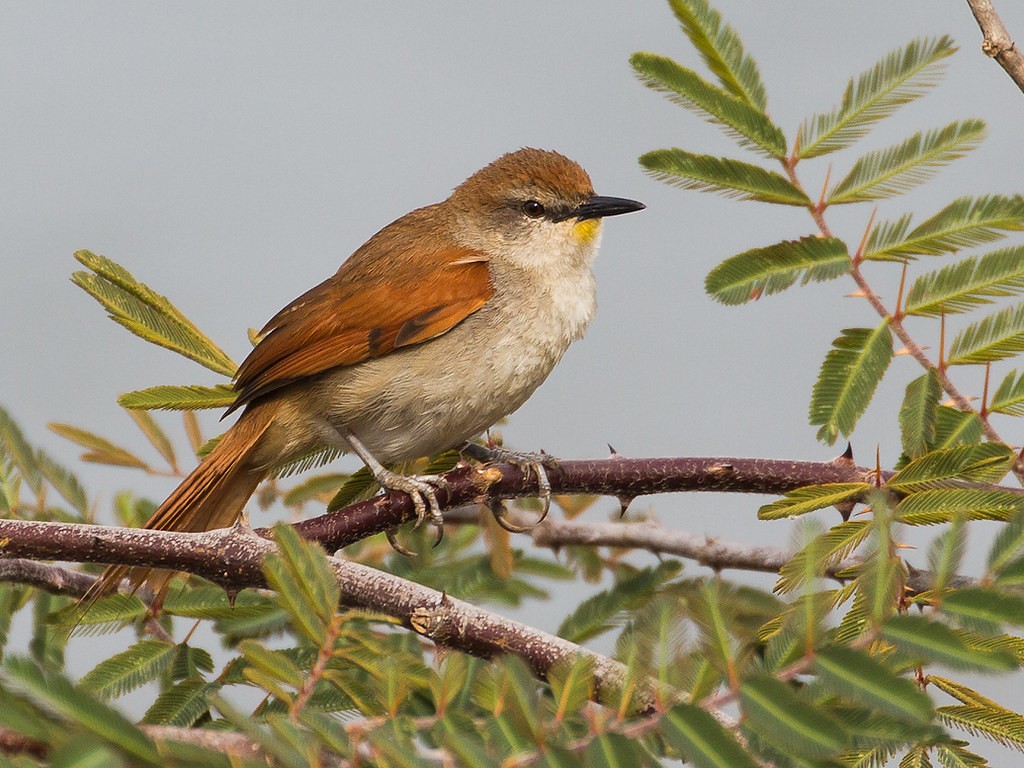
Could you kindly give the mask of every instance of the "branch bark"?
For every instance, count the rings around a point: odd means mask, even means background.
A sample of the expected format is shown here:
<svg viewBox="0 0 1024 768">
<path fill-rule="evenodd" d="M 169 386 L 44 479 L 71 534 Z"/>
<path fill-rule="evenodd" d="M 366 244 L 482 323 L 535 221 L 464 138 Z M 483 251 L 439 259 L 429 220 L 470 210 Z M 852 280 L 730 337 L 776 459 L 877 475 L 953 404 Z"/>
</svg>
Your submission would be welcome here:
<svg viewBox="0 0 1024 768">
<path fill-rule="evenodd" d="M 978 24 L 983 35 L 982 52 L 997 62 L 1006 72 L 1021 90 L 1024 91 L 1024 58 L 993 6 L 991 0 L 967 0 L 968 5 Z"/>
</svg>

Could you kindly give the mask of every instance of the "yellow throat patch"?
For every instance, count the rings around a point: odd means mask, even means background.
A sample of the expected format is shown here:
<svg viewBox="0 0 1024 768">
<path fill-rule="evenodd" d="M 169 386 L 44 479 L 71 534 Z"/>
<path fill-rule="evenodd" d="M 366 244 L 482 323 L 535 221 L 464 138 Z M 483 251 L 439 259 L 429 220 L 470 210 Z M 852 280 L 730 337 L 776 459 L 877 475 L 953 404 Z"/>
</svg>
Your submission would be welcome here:
<svg viewBox="0 0 1024 768">
<path fill-rule="evenodd" d="M 601 220 L 598 218 L 580 220 L 573 227 L 573 234 L 583 243 L 588 243 L 594 239 L 599 233 L 601 228 Z"/>
</svg>

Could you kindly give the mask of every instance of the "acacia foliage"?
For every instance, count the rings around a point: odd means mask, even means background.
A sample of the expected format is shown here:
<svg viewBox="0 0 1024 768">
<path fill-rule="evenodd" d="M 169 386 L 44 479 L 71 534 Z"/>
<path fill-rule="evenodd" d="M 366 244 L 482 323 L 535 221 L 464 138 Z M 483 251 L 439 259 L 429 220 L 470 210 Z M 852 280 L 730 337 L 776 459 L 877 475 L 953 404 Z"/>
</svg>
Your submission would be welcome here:
<svg viewBox="0 0 1024 768">
<path fill-rule="evenodd" d="M 853 278 L 864 291 L 860 267 L 870 260 L 914 275 L 901 307 L 874 307 L 876 323 L 839 331 L 810 392 L 810 421 L 826 443 L 851 435 L 884 375 L 893 375 L 894 339 L 922 349 L 902 323 L 910 315 L 938 325 L 951 313 L 967 314 L 969 323 L 935 361 L 921 353 L 898 414 L 904 456 L 888 481 L 806 487 L 760 508 L 762 521 L 793 518 L 836 506 L 865 512 L 828 528 L 810 525 L 770 591 L 687 570 L 673 557 L 652 566 L 625 550 L 573 546 L 553 555 L 526 550 L 489 519 L 451 529 L 442 547 L 431 550 L 421 531 L 413 533 L 414 560 L 394 555 L 379 536 L 350 547 L 345 555 L 469 601 L 507 607 L 548 598 L 559 581 L 602 583 L 589 597 L 567 608 L 558 635 L 579 644 L 605 638 L 624 671 L 616 686 L 598 687 L 592 660 L 580 654 L 539 678 L 520 657 L 479 659 L 461 650 L 434 646 L 384 614 L 346 609 L 325 554 L 280 525 L 276 552 L 263 566 L 271 591 L 232 596 L 195 578 L 179 578 L 155 627 L 142 600 L 121 594 L 98 602 L 82 624 L 86 633 L 131 627 L 134 639 L 83 675 L 70 664 L 76 641 L 60 629 L 72 599 L 15 583 L 0 586 L 0 764 L 243 765 L 656 765 L 667 756 L 702 766 L 986 765 L 965 737 L 1024 749 L 1024 718 L 959 679 L 963 672 L 1004 674 L 1024 664 L 1024 496 L 1000 483 L 1020 466 L 1017 453 L 994 433 L 993 414 L 1015 427 L 1024 413 L 1024 374 L 1011 369 L 979 401 L 961 396 L 950 374 L 958 367 L 1005 365 L 1024 349 L 1020 307 L 1012 304 L 973 318 L 1024 289 L 1019 245 L 977 255 L 962 254 L 1024 229 L 1024 205 L 1017 195 L 960 196 L 916 225 L 912 216 L 867 221 L 863 244 L 854 250 L 827 228 L 829 206 L 875 203 L 902 194 L 974 148 L 985 134 L 981 121 L 960 118 L 861 155 L 817 201 L 804 193 L 804 165 L 850 148 L 902 106 L 930 93 L 955 49 L 949 37 L 913 41 L 849 81 L 837 107 L 808 117 L 790 138 L 768 115 L 768 89 L 739 36 L 705 0 L 670 0 L 671 9 L 710 73 L 706 75 L 652 52 L 635 54 L 631 62 L 642 82 L 722 129 L 753 157 L 718 157 L 680 148 L 653 150 L 639 160 L 654 177 L 681 187 L 748 201 L 807 208 L 814 229 L 728 257 L 707 275 L 708 295 L 728 305 L 745 303 L 807 284 Z M 152 460 L 81 427 L 54 424 L 54 429 L 83 448 L 82 460 L 172 474 L 208 449 L 191 411 L 229 405 L 233 391 L 225 384 L 155 386 L 120 398 L 152 447 Z M 127 329 L 227 377 L 236 365 L 166 299 L 111 260 L 83 250 L 75 280 Z M 0 410 L 0 512 L 14 518 L 90 521 L 88 494 L 73 471 L 30 443 L 11 415 Z M 373 490 L 365 475 L 314 474 L 291 485 L 267 484 L 259 503 L 339 508 Z M 969 578 L 960 572 L 971 523 L 994 519 L 1002 528 L 988 549 L 985 571 Z M 902 526 L 939 526 L 924 562 L 910 563 L 899 546 Z M 211 747 L 161 731 L 166 726 L 237 736 L 253 749 Z M 127 491 L 112 502 L 120 524 L 139 525 L 154 505 Z M 181 452 L 150 410 L 183 410 L 189 450 Z M 27 649 L 10 646 L 10 627 L 17 614 L 30 618 L 32 637 Z M 559 498 L 558 513 L 574 518 L 595 501 Z M 141 711 L 126 716 L 116 701 L 128 695 L 147 701 Z M 310 469 L 326 457 L 309 457 L 291 470 Z M 439 457 L 432 469 L 451 467 L 451 457 Z M 846 564 L 835 583 L 822 579 Z"/>
</svg>

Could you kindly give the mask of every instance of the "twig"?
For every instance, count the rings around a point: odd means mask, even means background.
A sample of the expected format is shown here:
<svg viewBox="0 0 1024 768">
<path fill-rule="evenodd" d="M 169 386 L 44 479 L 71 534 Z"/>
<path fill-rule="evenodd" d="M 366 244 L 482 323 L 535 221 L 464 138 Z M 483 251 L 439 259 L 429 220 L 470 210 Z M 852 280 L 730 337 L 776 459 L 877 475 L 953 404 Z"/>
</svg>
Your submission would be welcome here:
<svg viewBox="0 0 1024 768">
<path fill-rule="evenodd" d="M 967 0 L 967 3 L 983 34 L 982 51 L 986 56 L 995 59 L 1022 91 L 1024 91 L 1024 58 L 989 0 Z"/>
</svg>

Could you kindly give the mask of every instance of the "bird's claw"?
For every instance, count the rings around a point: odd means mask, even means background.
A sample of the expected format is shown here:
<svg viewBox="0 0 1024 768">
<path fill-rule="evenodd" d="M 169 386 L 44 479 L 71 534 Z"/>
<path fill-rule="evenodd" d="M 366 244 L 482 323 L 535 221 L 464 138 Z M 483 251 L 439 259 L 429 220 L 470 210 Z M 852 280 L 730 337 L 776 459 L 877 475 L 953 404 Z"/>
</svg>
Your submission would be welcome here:
<svg viewBox="0 0 1024 768">
<path fill-rule="evenodd" d="M 426 520 L 435 527 L 437 534 L 433 547 L 438 545 L 442 539 L 444 521 L 437 495 L 438 489 L 448 489 L 448 481 L 441 475 L 405 475 L 387 471 L 376 479 L 384 489 L 404 492 L 408 494 L 413 504 L 417 519 L 414 527 L 418 527 Z M 401 554 L 414 554 L 397 543 L 392 529 L 387 534 L 389 543 Z"/>
<path fill-rule="evenodd" d="M 538 487 L 538 495 L 543 505 L 540 515 L 535 524 L 543 522 L 550 510 L 552 495 L 551 485 L 546 469 L 558 467 L 558 458 L 543 452 L 518 452 L 495 446 L 481 446 L 474 443 L 467 443 L 464 450 L 469 456 L 478 460 L 494 463 L 507 463 L 517 467 L 523 472 L 527 479 L 532 475 L 536 475 Z"/>
</svg>

